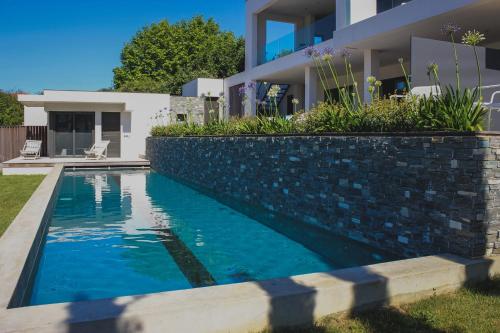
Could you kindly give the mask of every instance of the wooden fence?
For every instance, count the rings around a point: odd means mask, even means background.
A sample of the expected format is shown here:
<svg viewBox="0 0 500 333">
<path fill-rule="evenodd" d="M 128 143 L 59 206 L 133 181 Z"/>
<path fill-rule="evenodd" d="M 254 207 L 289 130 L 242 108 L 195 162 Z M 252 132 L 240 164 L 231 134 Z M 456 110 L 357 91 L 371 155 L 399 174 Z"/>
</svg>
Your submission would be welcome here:
<svg viewBox="0 0 500 333">
<path fill-rule="evenodd" d="M 41 140 L 42 142 L 41 156 L 47 156 L 47 126 L 14 126 L 12 127 L 0 127 L 0 163 L 15 158 L 19 156 L 19 152 L 23 147 L 26 140 Z"/>
</svg>

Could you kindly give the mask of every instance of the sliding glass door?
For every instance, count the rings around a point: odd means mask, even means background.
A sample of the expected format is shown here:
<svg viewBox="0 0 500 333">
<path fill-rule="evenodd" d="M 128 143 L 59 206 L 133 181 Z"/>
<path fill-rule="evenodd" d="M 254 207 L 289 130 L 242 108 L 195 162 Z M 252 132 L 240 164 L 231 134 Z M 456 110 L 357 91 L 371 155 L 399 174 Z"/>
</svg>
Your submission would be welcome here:
<svg viewBox="0 0 500 333">
<path fill-rule="evenodd" d="M 77 157 L 84 156 L 84 150 L 89 149 L 94 142 L 95 116 L 93 112 L 50 112 L 50 135 L 51 137 L 49 151 L 50 156 L 59 157 Z"/>
</svg>

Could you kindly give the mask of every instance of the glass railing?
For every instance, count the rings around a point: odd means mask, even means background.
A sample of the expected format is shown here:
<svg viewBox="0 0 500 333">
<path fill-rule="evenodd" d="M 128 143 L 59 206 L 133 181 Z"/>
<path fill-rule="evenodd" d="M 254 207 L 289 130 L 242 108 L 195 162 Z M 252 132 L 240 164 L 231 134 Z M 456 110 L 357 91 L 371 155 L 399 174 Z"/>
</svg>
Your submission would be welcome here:
<svg viewBox="0 0 500 333">
<path fill-rule="evenodd" d="M 336 28 L 336 17 L 335 12 L 316 21 L 312 24 L 292 32 L 266 44 L 264 52 L 258 64 L 263 64 L 304 49 L 310 46 L 316 45 L 332 38 L 334 32 Z"/>
</svg>

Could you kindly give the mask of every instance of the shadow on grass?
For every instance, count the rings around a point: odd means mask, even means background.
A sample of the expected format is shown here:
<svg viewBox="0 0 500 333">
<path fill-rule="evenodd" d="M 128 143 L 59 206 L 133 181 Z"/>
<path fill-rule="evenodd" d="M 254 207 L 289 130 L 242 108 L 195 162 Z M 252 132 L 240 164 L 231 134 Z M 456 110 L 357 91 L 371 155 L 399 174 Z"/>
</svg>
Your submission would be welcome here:
<svg viewBox="0 0 500 333">
<path fill-rule="evenodd" d="M 466 284 L 465 288 L 470 292 L 477 295 L 489 296 L 500 297 L 500 275 L 498 275 L 489 280 L 479 283 L 470 283 Z"/>
<path fill-rule="evenodd" d="M 301 285 L 289 279 L 271 286 L 267 283 L 259 283 L 260 287 L 268 293 L 271 298 L 270 309 L 268 314 L 269 328 L 266 332 L 281 332 L 285 333 L 306 332 L 320 333 L 331 332 L 352 332 L 348 325 L 353 324 L 360 328 L 354 332 L 375 332 L 388 333 L 399 332 L 403 333 L 412 332 L 428 332 L 432 333 L 451 332 L 463 332 L 458 326 L 454 325 L 449 326 L 444 329 L 438 328 L 433 321 L 433 314 L 423 313 L 408 313 L 400 309 L 388 306 L 388 300 L 390 296 L 388 290 L 388 279 L 367 267 L 361 267 L 329 272 L 328 275 L 347 282 L 352 282 L 352 299 L 351 310 L 345 314 L 346 319 L 331 323 L 317 322 L 318 318 L 315 314 L 318 303 L 318 291 L 313 288 Z M 465 286 L 471 293 L 492 296 L 500 296 L 500 278 L 498 277 L 493 280 L 480 282 L 480 277 L 484 278 L 485 271 L 490 270 L 491 262 L 487 260 L 480 265 L 470 265 L 465 269 L 466 281 L 472 281 Z M 462 264 L 469 260 L 451 256 L 445 256 L 441 258 Z M 281 296 L 285 290 L 277 287 L 291 288 L 293 296 Z M 301 292 L 305 293 L 297 298 Z M 339 302 L 346 301 L 339 298 Z M 331 302 L 327 307 L 332 307 Z"/>
</svg>

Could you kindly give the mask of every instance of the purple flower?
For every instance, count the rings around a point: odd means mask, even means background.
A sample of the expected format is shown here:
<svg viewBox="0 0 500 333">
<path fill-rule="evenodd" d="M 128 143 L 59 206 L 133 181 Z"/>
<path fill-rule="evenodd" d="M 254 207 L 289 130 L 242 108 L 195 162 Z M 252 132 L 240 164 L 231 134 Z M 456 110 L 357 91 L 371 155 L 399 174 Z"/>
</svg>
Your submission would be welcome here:
<svg viewBox="0 0 500 333">
<path fill-rule="evenodd" d="M 335 56 L 336 52 L 333 48 L 329 47 L 327 47 L 323 50 L 322 54 L 324 55 Z"/>
<path fill-rule="evenodd" d="M 252 81 L 248 83 L 247 87 L 248 89 L 252 89 L 252 90 L 256 88 L 256 84 L 257 85 L 255 81 Z"/>
<path fill-rule="evenodd" d="M 306 56 L 310 58 L 313 57 L 319 57 L 321 55 L 320 51 L 313 46 L 309 46 L 311 47 L 307 47 L 304 52 Z"/>
<path fill-rule="evenodd" d="M 353 55 L 352 54 L 351 50 L 350 50 L 346 48 L 344 48 L 341 52 L 342 57 L 345 58 L 349 58 Z"/>
<path fill-rule="evenodd" d="M 452 35 L 457 33 L 461 31 L 461 27 L 456 24 L 452 23 L 448 23 L 444 25 L 443 25 L 441 29 L 441 32 L 445 35 Z"/>
<path fill-rule="evenodd" d="M 246 94 L 246 88 L 247 87 L 243 86 L 239 88 L 238 91 L 240 96 L 242 96 Z"/>
</svg>

